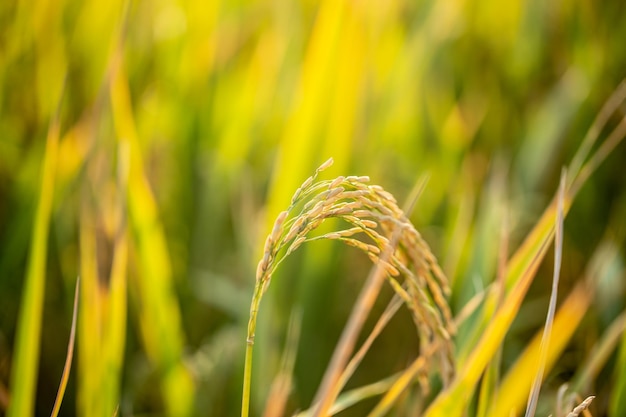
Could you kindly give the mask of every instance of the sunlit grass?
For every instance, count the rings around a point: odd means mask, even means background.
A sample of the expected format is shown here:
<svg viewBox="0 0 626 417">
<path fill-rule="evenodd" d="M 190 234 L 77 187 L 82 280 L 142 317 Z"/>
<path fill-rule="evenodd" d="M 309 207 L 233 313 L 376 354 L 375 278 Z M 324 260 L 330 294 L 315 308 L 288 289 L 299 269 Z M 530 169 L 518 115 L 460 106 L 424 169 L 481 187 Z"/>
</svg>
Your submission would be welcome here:
<svg viewBox="0 0 626 417">
<path fill-rule="evenodd" d="M 386 415 L 522 415 L 541 356 L 546 362 L 535 415 L 626 415 L 626 364 L 624 252 L 626 198 L 620 144 L 626 134 L 624 67 L 626 63 L 624 9 L 622 4 L 566 4 L 454 0 L 442 2 L 256 1 L 61 1 L 0 3 L 0 317 L 0 413 L 18 417 L 51 413 L 57 392 L 63 399 L 58 415 L 238 415 L 241 411 L 241 385 L 246 380 L 250 415 Z M 295 246 L 266 289 L 255 332 L 254 372 L 245 371 L 247 302 L 254 291 L 256 262 L 265 256 L 264 240 L 296 189 L 330 155 L 336 162 L 323 175 L 343 180 L 322 180 L 322 186 L 352 192 L 345 179 L 369 177 L 400 201 L 409 200 L 416 178 L 430 178 L 414 210 L 406 210 L 406 224 L 415 225 L 449 281 L 450 292 L 426 292 L 408 315 L 403 307 L 420 288 L 390 280 L 392 287 L 381 286 L 368 309 L 360 309 L 359 288 L 368 279 L 369 257 L 381 266 L 383 239 L 393 240 L 393 230 L 328 220 L 310 235 L 289 236 Z M 568 172 L 563 201 L 562 265 L 551 336 L 542 356 L 539 343 L 550 297 L 551 250 L 559 210 L 555 194 L 562 167 Z M 63 369 L 71 326 L 75 284 L 78 275 L 81 281 L 76 328 L 76 358 L 68 378 Z M 423 327 L 434 314 L 429 305 L 456 325 L 450 344 L 427 340 L 438 328 Z M 444 352 L 452 369 L 448 373 L 424 357 Z M 405 259 L 399 256 L 384 271 L 404 273 Z M 357 243 L 354 228 L 360 227 L 375 240 Z M 340 336 L 346 322 L 359 325 Z"/>
<path fill-rule="evenodd" d="M 55 182 L 60 124 L 58 111 L 56 116 L 52 119 L 47 137 L 41 173 L 40 190 L 38 194 L 38 201 L 30 245 L 28 266 L 26 271 L 24 288 L 19 313 L 19 319 L 15 347 L 15 361 L 12 368 L 11 388 L 12 398 L 7 414 L 11 416 L 32 415 L 36 396 L 37 369 L 39 364 L 43 306 L 46 284 L 46 261 L 48 253 L 48 237 Z"/>
</svg>

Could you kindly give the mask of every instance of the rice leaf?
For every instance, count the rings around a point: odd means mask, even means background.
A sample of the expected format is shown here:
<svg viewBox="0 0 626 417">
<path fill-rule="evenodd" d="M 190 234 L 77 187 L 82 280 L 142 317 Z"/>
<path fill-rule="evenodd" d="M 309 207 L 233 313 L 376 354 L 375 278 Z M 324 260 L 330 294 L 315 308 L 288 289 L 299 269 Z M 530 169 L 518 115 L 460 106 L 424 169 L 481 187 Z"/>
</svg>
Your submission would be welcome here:
<svg viewBox="0 0 626 417">
<path fill-rule="evenodd" d="M 48 244 L 48 237 L 54 192 L 55 178 L 57 165 L 60 124 L 59 118 L 60 104 L 59 100 L 56 114 L 51 120 L 47 136 L 45 151 L 43 158 L 39 196 L 32 232 L 27 269 L 18 317 L 17 332 L 15 346 L 15 357 L 11 375 L 11 390 L 12 398 L 7 413 L 7 417 L 26 417 L 32 415 L 35 399 L 36 379 L 39 359 L 43 304 L 46 281 L 46 260 Z"/>
</svg>

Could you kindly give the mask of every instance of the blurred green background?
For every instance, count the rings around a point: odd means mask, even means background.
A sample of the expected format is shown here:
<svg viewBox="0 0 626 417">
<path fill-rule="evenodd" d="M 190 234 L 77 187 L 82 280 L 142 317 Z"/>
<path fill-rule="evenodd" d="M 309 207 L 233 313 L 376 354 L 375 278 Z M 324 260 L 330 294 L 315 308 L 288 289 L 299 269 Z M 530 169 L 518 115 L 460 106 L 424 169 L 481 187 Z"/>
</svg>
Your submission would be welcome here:
<svg viewBox="0 0 626 417">
<path fill-rule="evenodd" d="M 580 0 L 568 2 L 465 0 L 423 1 L 247 1 L 127 1 L 0 1 L 0 415 L 8 406 L 17 349 L 17 328 L 28 276 L 42 291 L 41 340 L 30 339 L 37 350 L 35 415 L 50 415 L 67 351 L 76 276 L 82 279 L 76 354 L 61 415 L 111 415 L 118 403 L 120 415 L 238 415 L 248 310 L 262 243 L 276 215 L 289 204 L 290 196 L 321 162 L 332 156 L 336 164 L 323 176 L 368 175 L 403 202 L 419 176 L 431 176 L 411 218 L 427 240 L 453 284 L 452 307 L 455 312 L 495 278 L 503 219 L 507 218 L 511 253 L 535 222 L 557 188 L 561 168 L 568 164 L 601 106 L 626 74 L 626 2 Z M 252 389 L 254 415 L 261 415 L 273 378 L 278 372 L 290 316 L 303 315 L 288 412 L 309 406 L 351 307 L 370 266 L 366 256 L 332 242 L 318 242 L 297 251 L 275 277 L 261 308 Z M 594 304 L 545 383 L 543 404 L 550 405 L 560 384 L 570 379 L 598 340 L 625 307 L 626 291 L 623 266 L 626 225 L 626 147 L 620 145 L 583 189 L 566 220 L 562 283 L 563 294 L 573 287 L 599 244 L 613 254 L 610 270 L 599 279 Z M 348 387 L 375 381 L 404 368 L 416 354 L 418 343 L 409 313 L 403 310 L 377 342 Z M 507 369 L 545 319 L 553 266 L 544 264 L 505 343 L 502 366 Z M 594 415 L 606 415 L 615 379 L 616 354 L 610 354 L 599 376 L 586 382 L 584 395 L 597 394 Z M 373 405 L 366 402 L 340 415 L 360 416 Z M 376 307 L 379 313 L 392 292 L 387 288 Z"/>
</svg>

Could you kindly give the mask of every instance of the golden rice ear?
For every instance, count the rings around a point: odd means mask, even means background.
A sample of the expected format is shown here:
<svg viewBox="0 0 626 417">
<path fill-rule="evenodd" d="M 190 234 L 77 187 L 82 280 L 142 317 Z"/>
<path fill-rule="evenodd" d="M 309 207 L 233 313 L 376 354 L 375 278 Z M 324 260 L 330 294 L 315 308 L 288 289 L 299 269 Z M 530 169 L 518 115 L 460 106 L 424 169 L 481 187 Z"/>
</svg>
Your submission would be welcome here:
<svg viewBox="0 0 626 417">
<path fill-rule="evenodd" d="M 454 330 L 449 306 L 445 297 L 449 290 L 449 285 L 434 256 L 394 197 L 380 186 L 368 184 L 369 176 L 340 176 L 330 181 L 317 179 L 319 173 L 333 164 L 331 157 L 325 162 L 297 189 L 292 198 L 290 207 L 278 215 L 271 232 L 266 240 L 263 257 L 257 267 L 256 284 L 250 309 L 244 377 L 244 399 L 242 403 L 243 416 L 247 415 L 250 385 L 252 353 L 257 315 L 263 293 L 269 288 L 271 276 L 283 260 L 308 240 L 338 240 L 365 253 L 374 264 L 382 278 L 386 278 L 404 302 L 413 316 L 422 352 L 433 352 L 417 376 L 423 383 L 424 390 L 428 389 L 428 374 L 435 369 L 452 369 L 452 343 L 450 337 Z M 322 224 L 327 218 L 336 218 L 344 221 L 344 227 L 317 237 L 309 237 L 310 233 Z M 407 287 L 411 289 L 410 296 L 400 283 L 403 278 Z M 435 350 L 445 353 L 435 355 Z"/>
</svg>

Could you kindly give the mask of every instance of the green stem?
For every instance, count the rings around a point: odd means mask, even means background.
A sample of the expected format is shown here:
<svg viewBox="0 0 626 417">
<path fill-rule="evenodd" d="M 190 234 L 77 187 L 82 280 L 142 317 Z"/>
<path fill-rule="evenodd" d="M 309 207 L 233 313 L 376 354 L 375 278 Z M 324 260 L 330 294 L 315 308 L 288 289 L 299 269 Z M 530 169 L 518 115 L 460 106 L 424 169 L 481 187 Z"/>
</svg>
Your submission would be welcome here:
<svg viewBox="0 0 626 417">
<path fill-rule="evenodd" d="M 254 293 L 250 308 L 250 315 L 247 332 L 245 359 L 243 382 L 242 407 L 241 412 L 241 417 L 248 417 L 249 413 L 250 397 L 252 362 L 253 351 L 255 332 L 258 308 L 260 303 L 262 292 L 262 280 L 258 280 L 255 285 Z"/>
</svg>

